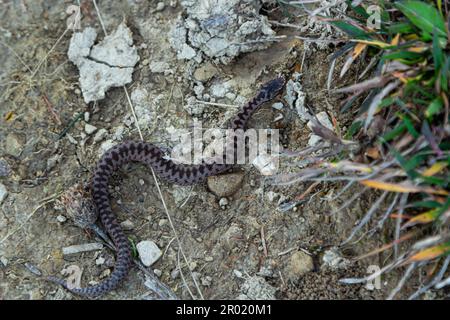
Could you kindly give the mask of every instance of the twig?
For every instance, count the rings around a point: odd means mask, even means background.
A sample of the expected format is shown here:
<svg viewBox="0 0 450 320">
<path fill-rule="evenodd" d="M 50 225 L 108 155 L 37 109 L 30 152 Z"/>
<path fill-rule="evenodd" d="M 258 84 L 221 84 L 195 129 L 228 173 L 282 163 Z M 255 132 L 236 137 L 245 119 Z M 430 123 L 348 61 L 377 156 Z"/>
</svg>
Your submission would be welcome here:
<svg viewBox="0 0 450 320">
<path fill-rule="evenodd" d="M 263 249 L 264 254 L 267 258 L 268 254 L 268 250 L 267 249 L 265 235 L 264 230 L 264 226 L 262 226 L 261 229 L 260 233 L 261 235 L 261 241 Z"/>
<path fill-rule="evenodd" d="M 238 106 L 234 105 L 220 103 L 216 103 L 203 101 L 196 99 L 196 102 L 199 103 L 212 106 L 216 106 L 230 108 L 239 108 Z"/>
<path fill-rule="evenodd" d="M 42 98 L 48 109 L 56 121 L 57 121 L 58 125 L 60 125 L 62 124 L 61 120 L 59 116 L 55 111 L 52 105 L 45 94 L 44 95 L 43 93 Z"/>
</svg>

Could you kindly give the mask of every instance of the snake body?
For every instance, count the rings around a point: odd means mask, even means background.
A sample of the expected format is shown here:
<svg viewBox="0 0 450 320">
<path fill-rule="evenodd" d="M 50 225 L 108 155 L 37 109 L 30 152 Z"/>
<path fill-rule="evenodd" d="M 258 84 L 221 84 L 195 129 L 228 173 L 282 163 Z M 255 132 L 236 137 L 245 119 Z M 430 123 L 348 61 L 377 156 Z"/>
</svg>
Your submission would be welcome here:
<svg viewBox="0 0 450 320">
<path fill-rule="evenodd" d="M 108 181 L 113 172 L 123 165 L 130 162 L 138 162 L 152 167 L 157 175 L 167 181 L 180 185 L 190 185 L 198 183 L 204 180 L 209 176 L 215 175 L 229 169 L 232 165 L 224 163 L 218 163 L 194 165 L 178 164 L 169 159 L 164 159 L 164 152 L 157 146 L 150 143 L 139 141 L 127 141 L 111 148 L 99 160 L 92 179 L 92 196 L 101 220 L 107 232 L 116 246 L 117 255 L 114 269 L 108 278 L 95 285 L 83 288 L 68 288 L 65 281 L 53 277 L 49 277 L 51 281 L 59 283 L 73 293 L 87 297 L 97 297 L 115 289 L 128 274 L 132 260 L 130 244 L 111 209 L 108 188 Z M 230 123 L 233 130 L 241 129 L 245 130 L 246 125 L 253 112 L 266 102 L 271 100 L 280 92 L 284 85 L 284 78 L 279 77 L 263 85 L 256 96 L 247 103 L 237 114 Z M 236 148 L 236 141 L 231 149 Z"/>
</svg>

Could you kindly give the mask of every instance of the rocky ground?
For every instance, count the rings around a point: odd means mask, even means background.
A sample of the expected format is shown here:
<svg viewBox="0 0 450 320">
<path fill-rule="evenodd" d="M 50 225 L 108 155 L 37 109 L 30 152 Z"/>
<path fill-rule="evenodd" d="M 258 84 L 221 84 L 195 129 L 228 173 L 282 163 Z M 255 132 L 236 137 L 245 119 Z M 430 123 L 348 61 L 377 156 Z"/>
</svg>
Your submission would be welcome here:
<svg viewBox="0 0 450 320">
<path fill-rule="evenodd" d="M 339 112 L 341 97 L 329 94 L 326 88 L 329 66 L 327 57 L 337 49 L 327 42 L 311 43 L 300 40 L 294 36 L 326 37 L 334 31 L 310 22 L 303 16 L 288 22 L 302 27 L 294 28 L 284 25 L 289 13 L 271 1 L 242 4 L 238 1 L 98 1 L 98 12 L 91 1 L 81 1 L 81 32 L 90 26 L 95 34 L 86 52 L 80 49 L 73 55 L 68 54 L 74 31 L 66 28 L 73 11 L 65 12 L 71 1 L 0 1 L 0 94 L 1 98 L 0 155 L 0 297 L 4 299 L 72 299 L 76 297 L 56 285 L 41 280 L 33 271 L 60 276 L 63 270 L 75 270 L 84 286 L 108 277 L 114 263 L 114 254 L 92 234 L 76 226 L 60 200 L 61 194 L 79 182 L 88 182 L 96 162 L 102 153 L 112 145 L 130 138 L 140 139 L 127 96 L 133 105 L 144 140 L 173 148 L 171 134 L 175 129 L 188 128 L 194 119 L 201 120 L 204 127 L 223 127 L 245 101 L 255 95 L 260 84 L 282 73 L 292 81 L 276 101 L 267 104 L 252 117 L 249 128 L 279 128 L 283 146 L 290 150 L 300 150 L 315 141 L 299 110 L 306 105 L 317 114 L 321 113 L 336 121 L 343 130 L 351 123 L 351 114 Z M 153 299 L 151 278 L 166 285 L 171 295 L 178 298 L 233 299 L 378 299 L 386 297 L 399 280 L 396 271 L 381 278 L 381 287 L 371 290 L 365 285 L 345 285 L 338 282 L 342 278 L 367 276 L 370 265 L 382 265 L 390 257 L 382 255 L 359 261 L 351 259 L 382 245 L 389 235 L 378 233 L 337 249 L 373 201 L 371 196 L 360 197 L 349 209 L 329 215 L 356 191 L 356 187 L 335 198 L 344 185 L 335 183 L 314 185 L 306 198 L 287 210 L 284 204 L 292 202 L 311 186 L 310 182 L 273 187 L 250 163 L 201 185 L 182 187 L 159 181 L 168 212 L 164 208 L 152 174 L 147 168 L 137 164 L 127 166 L 115 175 L 110 187 L 113 208 L 144 263 L 150 267 L 133 268 L 127 280 L 103 299 Z M 113 39 L 103 42 L 104 30 L 113 37 L 120 24 L 125 28 L 117 37 L 125 41 L 126 60 L 110 62 L 112 48 L 104 48 Z M 281 159 L 279 173 L 295 170 L 298 162 Z M 350 73 L 335 87 L 350 83 L 356 77 Z M 92 44 L 107 52 L 88 52 Z M 413 289 L 413 283 L 397 297 L 402 297 Z"/>
</svg>

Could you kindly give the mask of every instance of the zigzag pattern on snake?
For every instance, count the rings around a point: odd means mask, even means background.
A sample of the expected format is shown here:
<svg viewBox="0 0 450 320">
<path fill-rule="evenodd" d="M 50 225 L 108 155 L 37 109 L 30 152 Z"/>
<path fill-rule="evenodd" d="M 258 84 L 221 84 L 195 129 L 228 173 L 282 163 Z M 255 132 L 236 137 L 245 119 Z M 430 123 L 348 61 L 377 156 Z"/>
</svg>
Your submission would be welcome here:
<svg viewBox="0 0 450 320">
<path fill-rule="evenodd" d="M 215 163 L 196 165 L 176 164 L 171 160 L 165 159 L 163 151 L 153 144 L 139 141 L 127 141 L 113 147 L 104 154 L 99 161 L 92 179 L 92 196 L 102 222 L 107 232 L 115 244 L 117 252 L 116 262 L 113 271 L 108 278 L 93 286 L 82 288 L 68 288 L 65 281 L 51 276 L 47 279 L 63 286 L 71 292 L 86 297 L 98 297 L 116 288 L 127 275 L 131 266 L 132 258 L 130 244 L 111 209 L 108 191 L 108 181 L 113 172 L 123 165 L 130 162 L 139 162 L 152 167 L 158 176 L 167 181 L 180 185 L 191 185 L 203 181 L 209 176 L 215 175 L 229 169 L 232 165 Z M 253 112 L 264 103 L 271 100 L 280 92 L 284 85 L 284 78 L 279 77 L 263 85 L 257 95 L 244 106 L 233 119 L 230 127 L 235 130 L 240 129 L 245 130 L 247 123 Z M 236 149 L 236 142 L 234 142 L 232 149 Z"/>
</svg>

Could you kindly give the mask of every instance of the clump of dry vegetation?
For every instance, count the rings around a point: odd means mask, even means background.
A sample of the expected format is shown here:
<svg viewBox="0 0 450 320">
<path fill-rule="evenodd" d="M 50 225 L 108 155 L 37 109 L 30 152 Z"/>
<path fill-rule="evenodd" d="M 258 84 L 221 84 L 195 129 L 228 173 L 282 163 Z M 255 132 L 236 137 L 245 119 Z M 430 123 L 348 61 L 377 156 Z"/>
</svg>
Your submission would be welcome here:
<svg viewBox="0 0 450 320">
<path fill-rule="evenodd" d="M 357 283 L 373 279 L 383 273 L 400 266 L 406 266 L 404 275 L 388 298 L 394 298 L 409 278 L 418 270 L 427 270 L 428 275 L 421 286 L 410 298 L 416 298 L 430 289 L 440 289 L 450 284 L 447 269 L 450 259 L 450 222 L 449 170 L 450 166 L 449 85 L 450 66 L 449 45 L 450 34 L 449 27 L 450 16 L 447 2 L 439 1 L 405 1 L 373 1 L 369 4 L 362 1 L 346 1 L 348 5 L 347 16 L 343 19 L 334 19 L 317 14 L 316 18 L 331 24 L 346 34 L 346 44 L 331 57 L 330 85 L 336 61 L 343 58 L 341 77 L 351 68 L 355 61 L 367 61 L 367 68 L 358 76 L 359 82 L 330 91 L 336 94 L 343 94 L 342 112 L 351 112 L 354 120 L 343 137 L 316 129 L 317 133 L 338 147 L 350 140 L 358 142 L 358 152 L 353 148 L 341 148 L 331 161 L 319 162 L 315 168 L 308 168 L 290 177 L 291 181 L 307 180 L 324 181 L 348 181 L 344 191 L 356 184 L 361 184 L 361 191 L 345 201 L 340 210 L 349 206 L 364 193 L 376 190 L 380 195 L 353 230 L 343 244 L 352 243 L 358 236 L 362 237 L 387 229 L 387 220 L 392 220 L 394 225 L 391 242 L 361 258 L 392 249 L 392 260 L 378 272 L 362 279 L 342 279 L 346 283 Z M 295 6 L 302 7 L 302 1 L 296 1 Z M 367 231 L 369 225 L 376 225 Z"/>
</svg>

